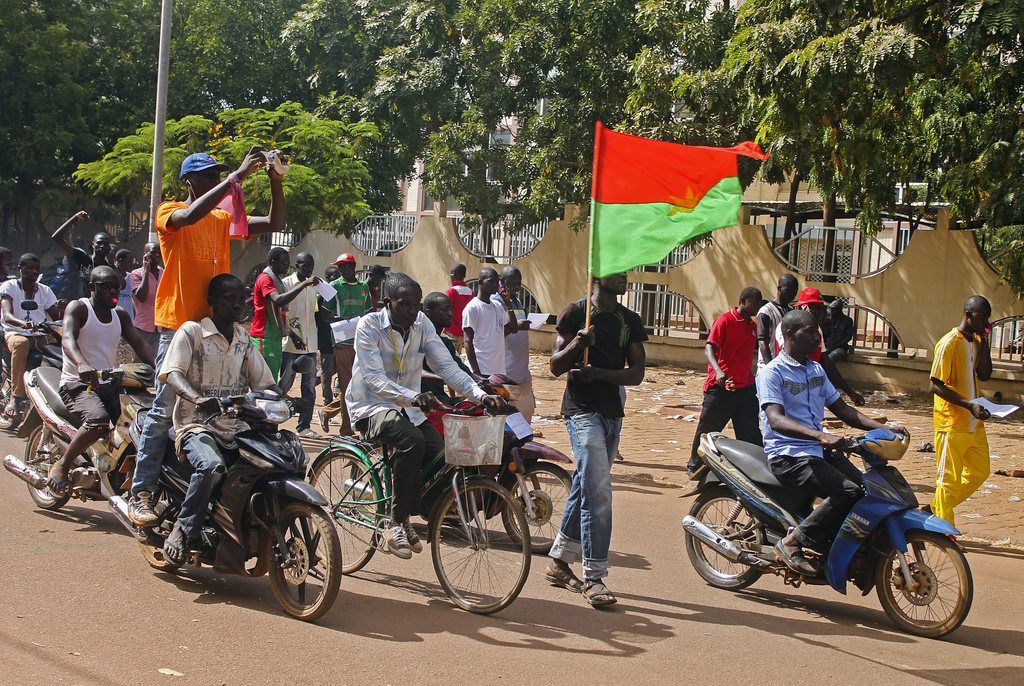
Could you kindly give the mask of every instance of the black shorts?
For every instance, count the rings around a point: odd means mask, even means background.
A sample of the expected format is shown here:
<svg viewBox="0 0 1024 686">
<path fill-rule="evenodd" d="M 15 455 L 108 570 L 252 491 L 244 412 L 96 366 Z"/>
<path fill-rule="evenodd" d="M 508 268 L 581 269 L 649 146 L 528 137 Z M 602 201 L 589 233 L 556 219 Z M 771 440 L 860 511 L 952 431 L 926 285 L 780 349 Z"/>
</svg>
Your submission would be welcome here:
<svg viewBox="0 0 1024 686">
<path fill-rule="evenodd" d="M 97 428 L 111 428 L 120 415 L 119 385 L 115 384 L 105 384 L 97 385 L 94 391 L 89 390 L 89 386 L 79 381 L 68 382 L 63 380 L 59 387 L 59 394 L 65 405 L 80 427 Z"/>
</svg>

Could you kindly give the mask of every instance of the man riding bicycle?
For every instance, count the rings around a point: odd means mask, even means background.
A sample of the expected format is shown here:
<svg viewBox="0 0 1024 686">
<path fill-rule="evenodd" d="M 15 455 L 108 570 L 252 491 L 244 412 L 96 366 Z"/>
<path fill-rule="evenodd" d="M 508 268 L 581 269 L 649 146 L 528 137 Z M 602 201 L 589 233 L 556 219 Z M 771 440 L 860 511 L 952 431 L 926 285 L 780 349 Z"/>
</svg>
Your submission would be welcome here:
<svg viewBox="0 0 1024 686">
<path fill-rule="evenodd" d="M 354 343 L 356 353 L 351 382 L 346 393 L 346 403 L 353 425 L 369 440 L 378 440 L 392 448 L 394 505 L 392 518 L 384 533 L 388 548 L 397 557 L 410 560 L 412 553 L 422 551 L 422 544 L 410 522 L 410 515 L 417 510 L 420 468 L 424 454 L 435 454 L 444 448 L 443 440 L 423 413 L 440 405 L 433 393 L 420 391 L 424 362 L 461 396 L 466 396 L 497 411 L 506 406 L 501 398 L 487 394 L 460 368 L 438 336 L 432 323 L 421 311 L 422 290 L 418 283 L 404 273 L 389 273 L 383 287 L 383 309 L 363 316 L 357 326 Z"/>
</svg>

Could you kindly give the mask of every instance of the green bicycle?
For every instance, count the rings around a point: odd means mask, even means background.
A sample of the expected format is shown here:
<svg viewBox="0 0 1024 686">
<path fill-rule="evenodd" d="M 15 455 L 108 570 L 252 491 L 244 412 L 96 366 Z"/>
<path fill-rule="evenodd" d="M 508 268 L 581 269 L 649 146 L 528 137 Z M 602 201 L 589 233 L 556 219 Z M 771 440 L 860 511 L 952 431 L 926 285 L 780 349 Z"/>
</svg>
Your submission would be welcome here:
<svg viewBox="0 0 1024 686">
<path fill-rule="evenodd" d="M 527 519 L 520 500 L 475 465 L 467 465 L 465 459 L 455 460 L 460 464 L 448 464 L 445 451 L 424 459 L 420 476 L 420 515 L 427 519 L 426 542 L 430 543 L 433 566 L 443 589 L 458 607 L 479 614 L 490 614 L 504 609 L 518 596 L 528 577 L 532 552 Z M 328 499 L 342 545 L 343 574 L 351 575 L 364 567 L 377 551 L 388 552 L 383 533 L 391 518 L 393 499 L 389 448 L 353 438 L 338 438 L 319 454 L 310 468 L 309 481 Z M 457 419 L 471 421 L 486 418 L 466 416 L 456 409 L 444 420 Z M 497 439 L 497 457 L 500 464 L 501 439 Z M 504 430 L 504 418 L 488 418 L 500 420 L 499 430 Z"/>
</svg>

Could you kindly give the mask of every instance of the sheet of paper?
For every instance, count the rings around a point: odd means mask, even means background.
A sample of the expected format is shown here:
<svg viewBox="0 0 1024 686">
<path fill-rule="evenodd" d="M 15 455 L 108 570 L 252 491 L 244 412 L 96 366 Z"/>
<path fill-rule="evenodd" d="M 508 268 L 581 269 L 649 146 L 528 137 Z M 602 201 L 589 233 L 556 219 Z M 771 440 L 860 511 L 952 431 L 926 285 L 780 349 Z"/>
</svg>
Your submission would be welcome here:
<svg viewBox="0 0 1024 686">
<path fill-rule="evenodd" d="M 333 333 L 335 342 L 340 342 L 350 340 L 354 338 L 356 330 L 360 317 L 356 317 L 351 319 L 338 321 L 331 324 L 331 328 Z"/>
<path fill-rule="evenodd" d="M 519 439 L 527 438 L 533 435 L 534 433 L 530 425 L 525 418 L 520 412 L 516 412 L 506 417 L 506 425 L 515 435 Z"/>
<path fill-rule="evenodd" d="M 331 301 L 336 297 L 337 291 L 326 282 L 321 280 L 317 282 L 316 287 L 318 294 L 326 301 Z"/>
<path fill-rule="evenodd" d="M 546 323 L 547 319 L 549 318 L 549 314 L 541 313 L 528 313 L 527 317 L 530 323 L 530 328 L 535 329 Z"/>
<path fill-rule="evenodd" d="M 983 397 L 979 397 L 970 401 L 985 407 L 990 412 L 993 417 L 1004 418 L 1008 416 L 1019 409 L 1018 406 L 1010 404 L 996 404 Z"/>
</svg>

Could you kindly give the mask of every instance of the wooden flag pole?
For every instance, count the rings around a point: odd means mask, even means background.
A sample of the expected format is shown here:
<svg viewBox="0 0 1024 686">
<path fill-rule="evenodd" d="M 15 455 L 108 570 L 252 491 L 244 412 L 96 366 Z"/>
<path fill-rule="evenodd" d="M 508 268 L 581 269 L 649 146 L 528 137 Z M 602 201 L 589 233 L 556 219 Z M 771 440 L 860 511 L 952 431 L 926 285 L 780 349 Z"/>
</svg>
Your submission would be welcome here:
<svg viewBox="0 0 1024 686">
<path fill-rule="evenodd" d="M 588 260 L 586 300 L 584 331 L 589 334 L 592 319 L 593 275 L 594 216 L 596 211 L 594 200 L 597 196 L 598 178 L 601 144 L 604 127 L 599 119 L 595 124 L 595 133 L 592 170 L 591 209 L 589 220 Z M 589 361 L 589 345 L 584 349 L 583 360 L 583 366 L 587 365 Z"/>
<path fill-rule="evenodd" d="M 593 279 L 588 269 L 587 282 L 588 280 L 585 313 L 585 320 L 584 331 L 589 334 L 589 330 L 591 325 L 592 303 L 592 289 Z M 583 366 L 587 366 L 589 359 L 589 346 L 584 348 L 583 359 Z"/>
</svg>

